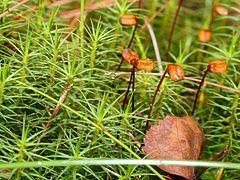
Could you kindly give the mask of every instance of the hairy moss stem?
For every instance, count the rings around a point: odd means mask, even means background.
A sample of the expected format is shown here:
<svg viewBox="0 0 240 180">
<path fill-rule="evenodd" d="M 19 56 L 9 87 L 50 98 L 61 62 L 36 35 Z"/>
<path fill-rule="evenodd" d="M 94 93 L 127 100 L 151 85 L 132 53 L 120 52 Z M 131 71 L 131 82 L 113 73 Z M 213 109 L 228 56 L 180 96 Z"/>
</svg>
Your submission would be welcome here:
<svg viewBox="0 0 240 180">
<path fill-rule="evenodd" d="M 66 99 L 69 92 L 72 88 L 73 87 L 73 83 L 71 82 L 69 82 L 65 87 L 63 90 L 61 97 L 59 99 L 58 103 L 55 108 L 51 116 L 49 121 L 48 122 L 45 127 L 46 130 L 50 128 L 52 124 L 52 123 L 56 117 L 61 107 L 61 105 L 65 100 Z"/>
</svg>

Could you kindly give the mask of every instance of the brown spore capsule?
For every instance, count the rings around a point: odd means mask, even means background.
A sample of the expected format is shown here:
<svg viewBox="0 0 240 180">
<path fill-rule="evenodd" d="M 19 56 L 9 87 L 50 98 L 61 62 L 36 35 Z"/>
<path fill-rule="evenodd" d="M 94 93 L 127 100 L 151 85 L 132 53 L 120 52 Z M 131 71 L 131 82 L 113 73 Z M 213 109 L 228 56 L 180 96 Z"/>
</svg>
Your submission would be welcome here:
<svg viewBox="0 0 240 180">
<path fill-rule="evenodd" d="M 129 48 L 125 48 L 122 52 L 122 56 L 125 61 L 129 62 L 129 63 L 134 65 L 139 59 L 139 57 L 137 53 L 133 50 Z"/>
<path fill-rule="evenodd" d="M 221 74 L 226 72 L 227 70 L 227 64 L 226 60 L 222 60 L 218 59 L 219 60 L 214 60 L 210 62 L 208 66 L 208 70 L 213 73 Z"/>
<path fill-rule="evenodd" d="M 181 79 L 184 78 L 184 71 L 182 67 L 176 64 L 169 64 L 167 68 L 167 71 L 169 75 L 171 80 L 176 81 Z"/>
<path fill-rule="evenodd" d="M 126 15 L 122 15 L 120 18 L 120 24 L 124 26 L 132 26 L 136 25 L 138 21 L 135 15 L 131 14 L 124 14 Z"/>
<path fill-rule="evenodd" d="M 216 6 L 214 9 L 215 12 L 219 15 L 224 16 L 228 15 L 228 9 L 227 9 L 224 7 L 220 6 Z"/>
<path fill-rule="evenodd" d="M 150 71 L 154 69 L 154 62 L 152 60 L 148 59 L 142 60 L 141 59 L 137 61 L 135 65 L 137 69 L 142 70 L 146 70 Z"/>
<path fill-rule="evenodd" d="M 201 29 L 198 34 L 198 37 L 201 42 L 209 42 L 211 38 L 211 31 L 206 29 Z"/>
</svg>

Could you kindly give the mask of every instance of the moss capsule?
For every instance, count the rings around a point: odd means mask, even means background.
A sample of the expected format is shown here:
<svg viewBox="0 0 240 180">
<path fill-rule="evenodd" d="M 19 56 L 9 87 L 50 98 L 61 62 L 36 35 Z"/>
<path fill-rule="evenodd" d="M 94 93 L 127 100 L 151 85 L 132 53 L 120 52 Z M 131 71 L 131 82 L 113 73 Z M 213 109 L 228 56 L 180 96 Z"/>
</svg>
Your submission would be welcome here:
<svg viewBox="0 0 240 180">
<path fill-rule="evenodd" d="M 176 81 L 181 79 L 184 78 L 184 71 L 182 67 L 176 64 L 169 64 L 167 68 L 167 71 L 169 75 L 171 80 Z"/>
</svg>

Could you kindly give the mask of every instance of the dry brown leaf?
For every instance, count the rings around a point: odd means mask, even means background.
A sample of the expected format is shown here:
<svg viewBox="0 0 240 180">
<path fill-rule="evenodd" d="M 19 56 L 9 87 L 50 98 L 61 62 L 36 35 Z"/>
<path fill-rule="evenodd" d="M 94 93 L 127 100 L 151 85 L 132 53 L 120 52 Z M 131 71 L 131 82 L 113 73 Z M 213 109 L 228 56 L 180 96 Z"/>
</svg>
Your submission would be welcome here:
<svg viewBox="0 0 240 180">
<path fill-rule="evenodd" d="M 170 116 L 166 116 L 164 119 L 159 121 L 158 125 L 152 125 L 150 129 L 147 132 L 144 139 L 144 145 L 143 150 L 147 157 L 151 159 L 172 160 L 198 160 L 201 153 L 201 151 L 203 140 L 203 132 L 198 122 L 194 118 L 189 116 L 181 117 Z M 158 166 L 163 170 L 171 174 L 180 176 L 190 180 L 194 176 L 195 172 L 194 167 L 180 166 Z"/>
<path fill-rule="evenodd" d="M 54 2 L 49 5 L 49 7 L 56 7 L 65 5 L 69 3 L 72 3 L 74 1 L 72 0 L 61 0 Z"/>
<path fill-rule="evenodd" d="M 94 3 L 86 3 L 85 7 L 85 11 L 92 11 L 108 7 L 111 7 L 116 5 L 116 1 L 112 0 L 102 0 L 102 1 Z M 72 18 L 76 17 L 80 17 L 80 9 L 75 9 L 67 11 L 66 11 L 62 13 L 59 14 L 60 17 L 64 19 Z M 140 0 L 127 0 L 127 2 L 137 2 Z"/>
</svg>

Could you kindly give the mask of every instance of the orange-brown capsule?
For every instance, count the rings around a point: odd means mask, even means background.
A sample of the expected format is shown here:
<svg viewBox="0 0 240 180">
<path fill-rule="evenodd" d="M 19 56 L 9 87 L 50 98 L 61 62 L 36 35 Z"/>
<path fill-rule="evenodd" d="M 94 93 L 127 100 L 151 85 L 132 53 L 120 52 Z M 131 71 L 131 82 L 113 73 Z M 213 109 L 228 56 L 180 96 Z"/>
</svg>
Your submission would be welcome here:
<svg viewBox="0 0 240 180">
<path fill-rule="evenodd" d="M 123 15 L 120 17 L 120 21 L 121 25 L 126 26 L 132 26 L 136 25 L 138 21 L 135 15 L 131 14 L 125 14 L 127 15 Z"/>
<path fill-rule="evenodd" d="M 228 9 L 224 8 L 226 7 L 216 6 L 214 9 L 215 12 L 219 15 L 224 16 L 228 15 Z"/>
<path fill-rule="evenodd" d="M 139 57 L 137 53 L 133 50 L 129 48 L 125 48 L 122 52 L 122 56 L 125 61 L 129 62 L 129 63 L 134 65 L 139 59 Z"/>
<path fill-rule="evenodd" d="M 184 71 L 182 67 L 176 64 L 169 64 L 167 67 L 167 71 L 169 75 L 171 80 L 176 81 L 181 79 L 184 78 Z"/>
<path fill-rule="evenodd" d="M 221 73 L 225 73 L 227 70 L 227 64 L 226 60 L 214 60 L 210 62 L 208 66 L 208 70 L 211 72 L 221 74 Z"/>
<path fill-rule="evenodd" d="M 198 34 L 198 37 L 201 42 L 209 42 L 211 38 L 211 31 L 209 31 L 211 30 L 201 29 Z"/>
<path fill-rule="evenodd" d="M 149 70 L 150 71 L 154 69 L 154 62 L 152 60 L 148 59 L 142 60 L 141 59 L 137 61 L 135 65 L 136 68 L 140 70 Z"/>
</svg>

